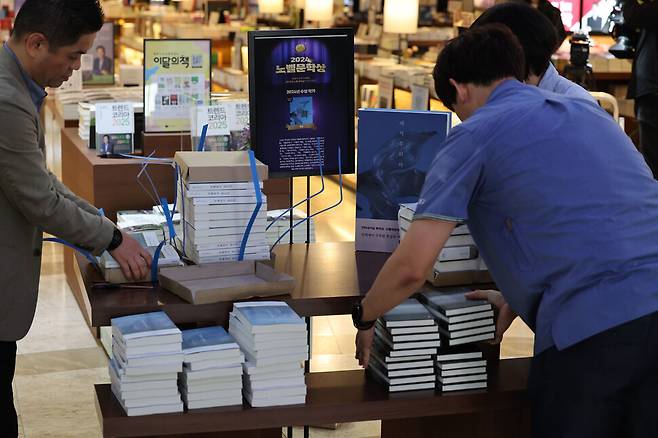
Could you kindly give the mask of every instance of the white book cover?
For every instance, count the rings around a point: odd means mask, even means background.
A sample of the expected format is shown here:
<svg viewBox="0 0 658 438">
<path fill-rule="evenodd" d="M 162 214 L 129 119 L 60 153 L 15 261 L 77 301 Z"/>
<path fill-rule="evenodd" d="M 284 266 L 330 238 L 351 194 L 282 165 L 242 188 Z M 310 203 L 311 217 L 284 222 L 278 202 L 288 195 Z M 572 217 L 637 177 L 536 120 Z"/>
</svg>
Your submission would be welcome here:
<svg viewBox="0 0 658 438">
<path fill-rule="evenodd" d="M 466 290 L 458 289 L 459 290 L 447 291 L 426 290 L 418 295 L 419 299 L 430 309 L 434 310 L 448 317 L 489 311 L 493 309 L 491 304 L 484 300 L 471 300 L 466 297 Z"/>
<path fill-rule="evenodd" d="M 184 188 L 189 192 L 202 192 L 218 190 L 253 190 L 253 182 L 211 182 L 207 183 L 185 183 Z M 262 181 L 260 181 L 258 186 L 262 189 L 264 185 Z"/>
<path fill-rule="evenodd" d="M 250 395 L 245 397 L 250 405 L 253 407 L 264 407 L 285 406 L 290 405 L 305 404 L 306 400 L 306 394 L 302 395 L 285 396 L 275 397 L 266 397 L 252 396 Z"/>
<path fill-rule="evenodd" d="M 251 382 L 262 382 L 266 381 L 283 379 L 300 378 L 304 378 L 304 370 L 300 368 L 299 370 L 290 370 L 283 372 L 277 372 L 265 374 L 259 374 L 253 375 L 245 374 L 244 378 L 248 379 Z"/>
<path fill-rule="evenodd" d="M 181 394 L 182 398 L 185 403 L 188 404 L 191 402 L 201 402 L 206 401 L 213 400 L 220 404 L 226 405 L 228 404 L 242 404 L 242 390 L 238 388 L 230 391 L 226 391 L 221 393 L 211 393 Z M 237 403 L 237 400 L 241 401 Z"/>
<path fill-rule="evenodd" d="M 119 369 L 119 376 L 121 377 L 125 376 L 136 377 L 148 376 L 152 374 L 174 374 L 180 372 L 182 368 L 182 362 L 178 363 L 174 362 L 169 363 L 137 367 L 123 367 L 121 363 L 118 361 Z"/>
<path fill-rule="evenodd" d="M 150 366 L 153 365 L 162 366 L 166 364 L 177 364 L 182 366 L 184 356 L 183 356 L 182 352 L 163 354 L 153 355 L 148 355 L 137 356 L 130 358 L 124 358 L 121 354 L 122 352 L 118 349 L 114 348 L 113 351 L 114 356 L 121 368 L 140 367 Z"/>
<path fill-rule="evenodd" d="M 200 401 L 187 403 L 187 409 L 193 410 L 198 409 L 203 409 L 217 407 L 222 407 L 238 405 L 243 405 L 242 395 L 241 397 L 223 399 L 209 400 Z"/>
<path fill-rule="evenodd" d="M 440 329 L 442 335 L 450 338 L 451 340 L 454 339 L 486 333 L 495 332 L 495 327 L 492 323 L 491 325 L 456 331 L 450 331 L 450 332 Z"/>
<path fill-rule="evenodd" d="M 182 401 L 180 402 L 168 405 L 163 405 L 153 406 L 138 408 L 124 408 L 128 417 L 139 416 L 172 413 L 183 412 L 184 409 Z"/>
<path fill-rule="evenodd" d="M 199 214 L 227 213 L 232 212 L 247 212 L 252 213 L 255 209 L 255 203 L 241 204 L 211 205 L 194 205 L 187 200 L 183 201 L 179 198 L 179 204 L 187 217 L 187 213 L 192 214 L 191 218 Z M 261 208 L 266 209 L 266 203 L 264 199 Z"/>
<path fill-rule="evenodd" d="M 304 375 L 300 377 L 287 378 L 283 379 L 269 380 L 254 381 L 246 377 L 243 383 L 244 383 L 244 387 L 251 392 L 271 390 L 285 388 L 302 386 L 305 385 L 305 380 Z"/>
<path fill-rule="evenodd" d="M 240 366 L 225 368 L 213 368 L 194 371 L 185 366 L 183 369 L 183 373 L 187 381 L 201 380 L 206 379 L 223 377 L 242 376 L 242 367 Z"/>
<path fill-rule="evenodd" d="M 187 205 L 194 206 L 228 205 L 241 204 L 252 204 L 252 210 L 254 210 L 256 206 L 257 198 L 254 194 L 243 196 L 230 196 L 208 197 L 189 198 L 185 200 Z M 261 202 L 266 202 L 267 198 L 265 194 L 261 194 Z"/>
<path fill-rule="evenodd" d="M 437 368 L 440 370 L 451 370 L 469 368 L 482 367 L 486 367 L 486 360 L 466 360 L 464 361 L 437 362 Z"/>
<path fill-rule="evenodd" d="M 482 374 L 486 374 L 486 367 L 476 367 L 472 368 L 468 368 L 451 370 L 443 370 L 438 373 L 438 376 L 442 378 L 459 376 L 466 375 Z"/>
<path fill-rule="evenodd" d="M 243 363 L 244 356 L 239 349 L 215 350 L 198 352 L 185 354 L 184 362 L 191 363 L 211 361 L 215 361 L 220 367 L 232 366 L 236 363 Z"/>
<path fill-rule="evenodd" d="M 123 400 L 138 400 L 146 398 L 148 399 L 159 398 L 168 398 L 175 397 L 179 396 L 179 391 L 177 387 L 172 388 L 146 389 L 135 390 L 133 389 L 123 389 L 116 385 L 114 389 L 121 393 Z"/>
<path fill-rule="evenodd" d="M 292 387 L 285 387 L 262 390 L 251 391 L 247 388 L 243 388 L 243 393 L 245 396 L 248 395 L 262 397 L 284 397 L 300 395 L 307 393 L 307 389 L 305 385 L 299 385 Z"/>
<path fill-rule="evenodd" d="M 492 332 L 479 335 L 470 336 L 448 340 L 448 344 L 451 346 L 483 341 L 488 340 L 494 339 L 496 333 Z"/>
<path fill-rule="evenodd" d="M 163 311 L 158 312 L 154 312 L 137 315 L 126 316 L 111 319 L 111 323 L 113 328 L 113 334 L 115 333 L 120 337 L 126 340 L 155 336 L 175 334 L 173 335 L 180 335 L 180 331 L 171 320 Z"/>
<path fill-rule="evenodd" d="M 473 382 L 476 381 L 487 380 L 487 375 L 485 372 L 484 374 L 470 375 L 461 376 L 453 377 L 446 377 L 444 378 L 439 375 L 438 380 L 442 385 L 444 385 L 459 383 Z"/>
<path fill-rule="evenodd" d="M 189 394 L 212 393 L 216 394 L 234 391 L 241 391 L 243 387 L 241 379 L 236 379 L 238 380 L 222 383 L 205 383 L 202 385 L 195 382 L 185 384 L 181 381 L 181 393 Z"/>
<path fill-rule="evenodd" d="M 236 367 L 240 367 L 244 360 L 244 355 L 241 354 L 240 358 L 228 363 L 223 363 L 215 360 L 195 361 L 190 362 L 184 361 L 184 369 L 191 371 L 198 371 L 210 369 L 231 369 Z"/>
<path fill-rule="evenodd" d="M 156 355 L 173 353 L 177 353 L 181 351 L 180 343 L 157 344 L 138 347 L 131 347 L 128 349 L 115 339 L 113 343 L 121 352 L 122 357 L 126 357 L 129 359 L 133 357 L 138 357 L 146 355 Z"/>
<path fill-rule="evenodd" d="M 122 384 L 128 384 L 140 382 L 153 382 L 176 381 L 178 371 L 169 371 L 161 373 L 154 372 L 143 375 L 134 376 L 125 374 L 125 370 L 121 368 L 115 359 L 110 359 L 109 364 L 110 375 L 114 374 L 117 380 Z"/>
<path fill-rule="evenodd" d="M 482 389 L 487 388 L 487 380 L 483 381 L 448 385 L 439 384 L 438 387 L 442 392 L 457 391 L 469 390 L 476 389 Z"/>
<path fill-rule="evenodd" d="M 492 318 L 494 314 L 493 310 L 468 314 L 459 315 L 453 316 L 446 316 L 435 310 L 428 307 L 428 309 L 439 323 L 443 322 L 445 323 L 452 324 L 472 321 L 479 320 L 486 318 Z"/>
<path fill-rule="evenodd" d="M 247 227 L 251 220 L 251 216 L 247 218 L 237 219 L 223 219 L 219 220 L 215 219 L 209 220 L 190 220 L 186 219 L 190 226 L 194 228 L 196 232 L 212 230 L 219 230 L 227 228 L 233 229 L 238 228 L 242 229 Z M 265 216 L 263 213 L 259 213 L 255 218 L 254 226 L 259 226 L 265 232 L 265 222 L 264 220 Z"/>
<path fill-rule="evenodd" d="M 238 318 L 236 312 L 231 312 L 229 320 L 229 332 L 233 332 L 237 336 L 241 336 L 250 346 L 257 347 L 275 344 L 284 345 L 307 345 L 307 332 L 300 327 L 295 327 L 295 330 L 285 331 L 276 331 L 270 332 L 262 331 L 255 333 L 251 332 L 249 326 L 242 320 Z"/>
<path fill-rule="evenodd" d="M 264 367 L 258 367 L 254 362 L 246 361 L 243 365 L 243 370 L 245 374 L 252 376 L 263 376 L 263 377 L 278 373 L 284 373 L 290 371 L 296 371 L 304 369 L 303 361 L 299 361 L 290 363 L 286 363 Z"/>
</svg>

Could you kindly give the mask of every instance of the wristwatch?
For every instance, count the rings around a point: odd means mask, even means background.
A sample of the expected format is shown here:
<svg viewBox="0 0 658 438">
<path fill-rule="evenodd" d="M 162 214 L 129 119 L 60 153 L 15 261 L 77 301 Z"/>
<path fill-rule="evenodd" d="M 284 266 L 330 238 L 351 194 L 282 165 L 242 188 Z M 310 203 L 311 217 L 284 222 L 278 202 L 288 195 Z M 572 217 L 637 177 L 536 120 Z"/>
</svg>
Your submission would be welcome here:
<svg viewBox="0 0 658 438">
<path fill-rule="evenodd" d="M 109 252 L 113 251 L 116 249 L 121 245 L 123 241 L 123 237 L 121 231 L 117 228 L 114 229 L 112 240 L 107 248 L 108 253 Z"/>
<path fill-rule="evenodd" d="M 377 320 L 369 321 L 363 321 L 363 307 L 360 302 L 353 305 L 352 311 L 352 320 L 355 327 L 359 330 L 368 330 L 372 328 L 375 324 Z"/>
</svg>

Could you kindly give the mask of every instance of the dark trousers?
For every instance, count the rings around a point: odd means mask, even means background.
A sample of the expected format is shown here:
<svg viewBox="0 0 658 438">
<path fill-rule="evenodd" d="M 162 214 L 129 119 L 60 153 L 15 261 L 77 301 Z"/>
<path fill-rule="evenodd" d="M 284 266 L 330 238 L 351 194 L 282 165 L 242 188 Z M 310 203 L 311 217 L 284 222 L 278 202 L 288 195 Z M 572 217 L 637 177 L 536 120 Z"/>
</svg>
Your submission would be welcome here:
<svg viewBox="0 0 658 438">
<path fill-rule="evenodd" d="M 13 400 L 12 382 L 14 377 L 16 357 L 16 342 L 0 342 L 0 438 L 14 438 L 18 436 L 18 429 L 17 416 L 14 405 Z"/>
<path fill-rule="evenodd" d="M 636 99 L 635 106 L 637 119 L 639 124 L 640 149 L 655 178 L 658 179 L 658 94 L 651 94 L 642 96 Z"/>
<path fill-rule="evenodd" d="M 658 312 L 599 334 L 565 350 L 549 349 L 533 358 L 530 375 L 529 390 L 532 401 L 534 438 L 649 438 L 658 437 Z"/>
</svg>

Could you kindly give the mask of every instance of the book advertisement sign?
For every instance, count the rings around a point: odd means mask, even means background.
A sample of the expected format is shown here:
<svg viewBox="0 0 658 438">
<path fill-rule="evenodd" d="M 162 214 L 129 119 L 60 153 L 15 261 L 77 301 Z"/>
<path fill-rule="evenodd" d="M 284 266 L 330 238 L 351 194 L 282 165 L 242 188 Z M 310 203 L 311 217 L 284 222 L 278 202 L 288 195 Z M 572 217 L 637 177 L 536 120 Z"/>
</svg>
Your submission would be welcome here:
<svg viewBox="0 0 658 438">
<path fill-rule="evenodd" d="M 210 40 L 148 40 L 144 41 L 144 104 L 145 132 L 176 132 L 187 131 L 191 130 L 190 115 L 191 108 L 198 105 L 208 105 L 210 98 L 211 67 Z"/>
<path fill-rule="evenodd" d="M 434 111 L 410 111 L 375 109 L 359 110 L 359 148 L 357 168 L 356 250 L 383 252 L 393 252 L 398 245 L 399 239 L 398 212 L 401 204 L 417 202 L 427 173 L 436 154 L 444 143 L 451 125 L 451 113 Z"/>
<path fill-rule="evenodd" d="M 279 177 L 319 175 L 321 159 L 324 175 L 339 174 L 338 151 L 340 146 L 343 173 L 352 173 L 354 169 L 354 98 L 353 29 L 305 29 L 303 30 L 249 32 L 250 121 L 252 145 L 258 159 L 269 166 L 270 176 Z"/>
</svg>

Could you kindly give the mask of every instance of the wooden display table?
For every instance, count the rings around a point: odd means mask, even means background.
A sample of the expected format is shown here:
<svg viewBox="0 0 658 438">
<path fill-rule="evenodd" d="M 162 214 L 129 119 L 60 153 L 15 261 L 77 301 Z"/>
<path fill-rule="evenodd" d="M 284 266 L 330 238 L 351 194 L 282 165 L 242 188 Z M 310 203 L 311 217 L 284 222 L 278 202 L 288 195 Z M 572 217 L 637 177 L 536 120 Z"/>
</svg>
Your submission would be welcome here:
<svg viewBox="0 0 658 438">
<path fill-rule="evenodd" d="M 525 392 L 530 359 L 503 360 L 489 370 L 489 389 L 441 394 L 430 390 L 389 394 L 383 385 L 366 376 L 363 370 L 314 373 L 307 374 L 307 404 L 267 408 L 235 407 L 195 410 L 184 413 L 155 415 L 142 417 L 127 417 L 107 385 L 95 385 L 98 410 L 104 437 L 154 436 L 171 434 L 218 433 L 228 437 L 256 436 L 257 431 L 263 431 L 263 436 L 281 437 L 281 427 L 292 425 L 319 424 L 382 420 L 381 438 L 446 437 L 529 437 L 529 404 Z"/>
</svg>

